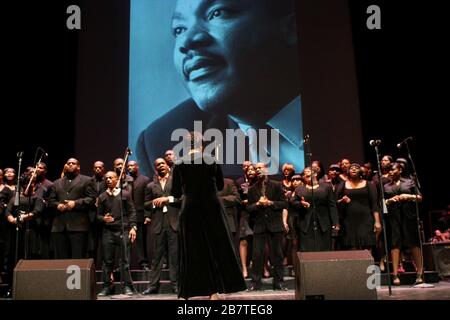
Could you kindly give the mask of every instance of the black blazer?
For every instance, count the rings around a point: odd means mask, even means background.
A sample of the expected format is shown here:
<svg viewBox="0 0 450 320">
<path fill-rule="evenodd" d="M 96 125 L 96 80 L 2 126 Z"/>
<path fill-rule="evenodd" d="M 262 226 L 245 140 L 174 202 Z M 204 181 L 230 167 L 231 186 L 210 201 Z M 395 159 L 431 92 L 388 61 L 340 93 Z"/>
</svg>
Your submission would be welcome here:
<svg viewBox="0 0 450 320">
<path fill-rule="evenodd" d="M 143 223 L 144 221 L 144 211 L 145 195 L 145 191 L 146 187 L 151 181 L 151 179 L 146 176 L 142 175 L 140 175 L 134 179 L 133 184 L 133 192 L 132 197 L 136 211 L 137 222 L 139 223 Z"/>
<path fill-rule="evenodd" d="M 165 213 L 163 212 L 163 208 L 153 208 L 152 201 L 153 200 L 160 197 L 166 197 L 171 196 L 172 186 L 172 177 L 170 174 L 163 189 L 159 181 L 157 176 L 154 177 L 154 181 L 150 182 L 145 189 L 145 217 L 152 219 L 151 226 L 151 233 L 156 234 L 161 233 L 163 224 L 163 216 L 168 215 L 170 225 L 173 231 L 178 231 L 179 225 L 179 213 L 181 205 L 181 198 L 174 198 L 174 202 L 166 205 L 168 211 Z"/>
<path fill-rule="evenodd" d="M 339 223 L 336 199 L 331 184 L 327 183 L 319 183 L 319 187 L 314 190 L 315 198 L 315 216 L 313 216 L 314 213 L 312 205 L 307 209 L 301 205 L 301 198 L 304 197 L 307 202 L 311 202 L 312 198 L 311 188 L 309 189 L 305 186 L 299 186 L 295 191 L 295 196 L 289 200 L 293 207 L 299 209 L 299 222 L 300 228 L 304 233 L 308 233 L 308 229 L 312 228 L 314 219 L 316 217 L 318 221 L 321 231 L 325 232 L 330 230 L 332 226 Z"/>
<path fill-rule="evenodd" d="M 255 234 L 262 233 L 267 231 L 272 232 L 283 232 L 284 228 L 282 218 L 282 210 L 288 208 L 288 204 L 280 182 L 269 179 L 267 179 L 266 190 L 265 195 L 269 200 L 273 201 L 273 205 L 268 207 L 258 207 L 256 204 L 261 196 L 261 187 L 259 182 L 250 187 L 248 193 L 248 203 L 247 210 L 250 214 L 250 218 L 254 221 L 253 231 Z"/>
<path fill-rule="evenodd" d="M 49 200 L 49 207 L 54 209 L 55 215 L 52 225 L 52 232 L 63 232 L 64 230 L 78 232 L 88 231 L 90 223 L 88 213 L 94 204 L 96 197 L 96 193 L 92 182 L 92 178 L 84 175 L 78 174 L 73 180 L 70 186 L 71 187 L 65 188 L 66 177 L 56 180 L 51 188 Z M 61 212 L 56 209 L 57 205 L 64 202 L 66 200 L 75 200 L 75 206 L 72 211 Z"/>
<path fill-rule="evenodd" d="M 218 195 L 221 200 L 227 214 L 227 220 L 230 231 L 233 233 L 237 231 L 236 223 L 237 219 L 238 206 L 240 205 L 240 198 L 238 190 L 233 180 L 224 177 L 224 186 L 222 190 L 218 192 Z"/>
</svg>

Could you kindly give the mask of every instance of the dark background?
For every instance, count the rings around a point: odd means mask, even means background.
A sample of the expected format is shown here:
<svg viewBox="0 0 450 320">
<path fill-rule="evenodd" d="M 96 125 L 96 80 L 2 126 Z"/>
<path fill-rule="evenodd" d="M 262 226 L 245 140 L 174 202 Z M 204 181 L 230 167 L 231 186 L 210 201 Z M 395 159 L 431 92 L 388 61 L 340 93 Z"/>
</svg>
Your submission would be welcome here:
<svg viewBox="0 0 450 320">
<path fill-rule="evenodd" d="M 1 31 L 3 46 L 2 73 L 3 79 L 2 101 L 3 145 L 0 157 L 0 168 L 17 167 L 16 151 L 24 151 L 23 166 L 33 165 L 35 149 L 39 146 L 48 152 L 49 179 L 58 177 L 68 157 L 89 153 L 92 158 L 103 159 L 109 169 L 114 158 L 123 156 L 127 142 L 128 74 L 128 23 L 129 5 L 127 0 L 90 0 L 78 1 L 54 0 L 56 1 L 3 2 L 2 7 Z M 381 153 L 406 158 L 405 149 L 398 150 L 395 145 L 408 136 L 414 137 L 410 146 L 424 195 L 424 212 L 444 208 L 450 203 L 448 148 L 449 143 L 446 90 L 449 52 L 444 46 L 448 39 L 445 11 L 440 1 L 430 1 L 415 5 L 408 1 L 378 1 L 348 0 L 352 32 L 362 133 L 360 149 L 364 151 L 364 160 L 375 162 L 374 149 L 367 143 L 372 139 L 382 139 Z M 327 132 L 327 144 L 312 134 L 313 158 L 340 159 L 346 155 L 334 152 L 333 146 L 353 141 L 343 106 L 332 105 L 333 111 L 342 109 L 343 117 L 308 124 L 314 132 Z M 72 4 L 80 5 L 82 12 L 82 31 L 68 30 L 66 26 L 66 8 Z M 381 7 L 381 30 L 367 30 L 366 25 L 366 7 L 375 3 Z M 90 175 L 92 163 L 82 163 L 82 172 Z M 90 63 L 79 65 L 78 60 L 86 60 Z M 324 150 L 329 150 L 329 155 L 322 157 Z M 89 36 L 80 36 L 90 32 Z"/>
</svg>

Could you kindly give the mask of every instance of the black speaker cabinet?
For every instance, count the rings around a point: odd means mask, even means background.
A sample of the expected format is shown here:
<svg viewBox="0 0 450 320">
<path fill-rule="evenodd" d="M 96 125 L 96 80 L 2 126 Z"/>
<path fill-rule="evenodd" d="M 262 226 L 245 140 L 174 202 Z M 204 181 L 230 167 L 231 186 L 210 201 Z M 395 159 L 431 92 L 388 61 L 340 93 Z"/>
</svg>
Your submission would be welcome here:
<svg viewBox="0 0 450 320">
<path fill-rule="evenodd" d="M 367 283 L 371 273 L 368 273 L 368 267 L 374 264 L 374 260 L 368 250 L 359 250 L 357 251 L 340 251 L 318 252 L 301 252 L 297 253 L 296 288 L 295 295 L 296 299 L 303 300 L 313 299 L 318 300 L 377 300 L 376 288 L 370 289 Z"/>
<path fill-rule="evenodd" d="M 96 289 L 95 268 L 93 259 L 74 259 L 72 260 L 20 260 L 17 264 L 14 270 L 13 291 L 13 298 L 19 300 L 96 300 Z"/>
<path fill-rule="evenodd" d="M 426 270 L 432 270 L 437 271 L 440 277 L 450 277 L 450 242 L 442 242 L 440 243 L 424 243 L 423 246 L 424 261 Z"/>
</svg>

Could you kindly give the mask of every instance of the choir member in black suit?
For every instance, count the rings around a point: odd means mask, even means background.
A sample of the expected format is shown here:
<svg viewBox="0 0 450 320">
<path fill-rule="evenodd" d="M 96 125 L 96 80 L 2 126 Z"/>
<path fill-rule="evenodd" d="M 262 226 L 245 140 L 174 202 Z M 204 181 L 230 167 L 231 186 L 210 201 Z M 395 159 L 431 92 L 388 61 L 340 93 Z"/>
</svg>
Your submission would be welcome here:
<svg viewBox="0 0 450 320">
<path fill-rule="evenodd" d="M 128 161 L 127 168 L 129 175 L 133 178 L 132 197 L 135 207 L 136 211 L 137 223 L 137 234 L 136 243 L 137 249 L 138 263 L 142 270 L 149 270 L 149 266 L 147 246 L 147 227 L 144 223 L 144 210 L 145 192 L 146 186 L 152 181 L 146 176 L 140 174 L 139 169 L 139 164 L 135 161 Z"/>
<path fill-rule="evenodd" d="M 101 255 L 101 236 L 102 232 L 101 229 L 102 225 L 97 219 L 97 199 L 96 201 L 96 205 L 92 207 L 89 212 L 89 217 L 91 226 L 89 234 L 88 247 L 88 256 L 95 259 L 95 266 L 99 267 L 102 260 Z M 95 161 L 93 165 L 93 171 L 92 182 L 95 193 L 96 199 L 107 189 L 105 181 L 104 176 L 106 172 L 104 162 L 100 161 Z"/>
<path fill-rule="evenodd" d="M 102 235 L 103 257 L 103 288 L 98 296 L 104 296 L 114 293 L 111 277 L 113 271 L 115 251 L 120 250 L 120 261 L 121 275 L 124 277 L 120 280 L 124 283 L 123 293 L 129 295 L 133 295 L 133 286 L 129 267 L 131 244 L 136 238 L 136 232 L 137 228 L 136 221 L 136 213 L 131 195 L 128 191 L 117 188 L 118 178 L 117 173 L 110 171 L 105 174 L 107 190 L 100 195 L 98 199 L 98 220 L 103 222 Z"/>
<path fill-rule="evenodd" d="M 253 230 L 254 234 L 252 281 L 249 291 L 261 290 L 262 286 L 261 280 L 263 272 L 263 265 L 264 249 L 267 242 L 269 242 L 270 254 L 270 260 L 274 268 L 273 281 L 272 285 L 274 290 L 288 290 L 284 285 L 283 272 L 283 263 L 282 240 L 284 233 L 288 231 L 287 214 L 287 210 L 288 204 L 280 182 L 274 181 L 267 178 L 267 169 L 264 163 L 258 163 L 256 166 L 258 177 L 258 182 L 253 185 L 249 190 L 247 211 L 253 216 L 254 222 Z"/>
<path fill-rule="evenodd" d="M 88 235 L 88 231 L 90 227 L 89 215 L 88 214 L 95 201 L 95 192 L 93 186 L 91 177 L 80 174 L 80 165 L 78 160 L 74 158 L 69 158 L 66 163 L 65 176 L 55 181 L 51 189 L 49 200 L 49 207 L 54 209 L 56 213 L 52 223 L 52 235 L 56 259 L 78 259 L 85 258 L 87 249 Z"/>
<path fill-rule="evenodd" d="M 181 199 L 171 196 L 172 186 L 172 177 L 169 168 L 164 159 L 158 158 L 154 163 L 156 174 L 153 181 L 147 185 L 145 194 L 146 224 L 150 224 L 153 248 L 154 253 L 151 266 L 150 281 L 149 286 L 143 293 L 144 295 L 158 293 L 160 285 L 160 280 L 163 261 L 163 256 L 168 255 L 169 275 L 172 291 L 178 293 L 178 244 L 179 212 L 181 204 Z"/>
</svg>

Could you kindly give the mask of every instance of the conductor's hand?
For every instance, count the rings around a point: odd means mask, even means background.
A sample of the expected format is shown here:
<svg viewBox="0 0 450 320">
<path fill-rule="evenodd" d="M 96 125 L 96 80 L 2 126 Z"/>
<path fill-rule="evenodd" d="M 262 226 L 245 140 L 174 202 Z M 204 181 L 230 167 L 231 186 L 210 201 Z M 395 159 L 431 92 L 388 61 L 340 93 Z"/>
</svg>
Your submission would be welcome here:
<svg viewBox="0 0 450 320">
<path fill-rule="evenodd" d="M 136 237 L 136 232 L 134 228 L 132 228 L 131 230 L 130 228 L 129 234 L 129 238 L 131 241 L 132 244 L 135 241 Z"/>
</svg>

